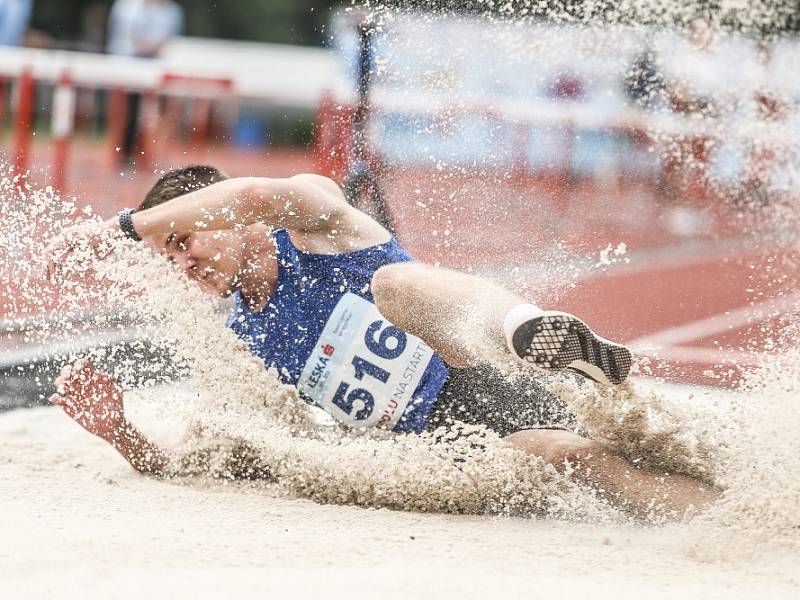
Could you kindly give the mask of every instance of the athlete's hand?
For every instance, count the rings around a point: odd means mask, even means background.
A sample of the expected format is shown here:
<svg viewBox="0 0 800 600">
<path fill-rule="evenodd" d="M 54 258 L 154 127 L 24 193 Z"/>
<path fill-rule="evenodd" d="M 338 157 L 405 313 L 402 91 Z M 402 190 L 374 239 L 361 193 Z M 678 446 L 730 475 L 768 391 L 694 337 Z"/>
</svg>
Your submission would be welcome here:
<svg viewBox="0 0 800 600">
<path fill-rule="evenodd" d="M 58 392 L 50 397 L 51 402 L 61 407 L 74 420 L 89 432 L 109 442 L 117 435 L 125 429 L 127 423 L 124 417 L 123 398 L 122 390 L 110 376 L 95 369 L 88 360 L 80 360 L 71 365 L 65 366 L 55 382 Z"/>
<path fill-rule="evenodd" d="M 113 222 L 88 221 L 64 229 L 48 244 L 44 251 L 44 255 L 47 263 L 47 278 L 52 281 L 62 275 L 65 265 L 69 263 L 72 269 L 80 271 L 88 270 L 93 259 L 101 260 L 112 254 L 116 242 L 124 237 L 119 229 L 115 227 Z"/>
</svg>

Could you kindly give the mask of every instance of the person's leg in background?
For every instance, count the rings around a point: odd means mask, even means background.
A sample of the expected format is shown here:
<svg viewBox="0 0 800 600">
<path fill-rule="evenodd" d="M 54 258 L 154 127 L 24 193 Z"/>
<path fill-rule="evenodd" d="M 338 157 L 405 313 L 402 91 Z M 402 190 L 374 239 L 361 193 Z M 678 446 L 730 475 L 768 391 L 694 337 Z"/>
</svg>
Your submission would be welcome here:
<svg viewBox="0 0 800 600">
<path fill-rule="evenodd" d="M 140 109 L 142 96 L 140 92 L 130 91 L 127 96 L 127 111 L 122 151 L 123 155 L 122 158 L 126 166 L 131 166 L 136 164 L 137 154 L 139 146 L 138 139 Z"/>
</svg>

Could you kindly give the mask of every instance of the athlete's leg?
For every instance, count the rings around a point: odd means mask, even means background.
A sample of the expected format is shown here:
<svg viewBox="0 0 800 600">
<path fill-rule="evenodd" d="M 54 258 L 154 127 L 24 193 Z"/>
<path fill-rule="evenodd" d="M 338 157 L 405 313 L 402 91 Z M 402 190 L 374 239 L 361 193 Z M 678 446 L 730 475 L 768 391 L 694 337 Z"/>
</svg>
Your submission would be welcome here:
<svg viewBox="0 0 800 600">
<path fill-rule="evenodd" d="M 630 352 L 622 346 L 599 337 L 575 316 L 566 313 L 546 311 L 527 303 L 525 299 L 485 279 L 452 270 L 415 263 L 399 263 L 380 268 L 373 277 L 372 287 L 377 307 L 386 317 L 400 327 L 422 338 L 453 366 L 469 366 L 478 362 L 507 357 L 509 350 L 518 357 L 540 368 L 554 370 L 567 368 L 604 383 L 621 383 L 628 375 L 632 363 Z"/>
<path fill-rule="evenodd" d="M 373 278 L 373 293 L 380 312 L 399 327 L 426 340 L 451 366 L 469 366 L 487 358 L 486 351 L 508 354 L 503 324 L 509 312 L 525 303 L 525 299 L 489 281 L 467 274 L 417 263 L 401 263 L 380 268 Z M 569 462 L 576 476 L 614 496 L 635 510 L 644 514 L 653 508 L 682 513 L 691 506 L 701 509 L 715 500 L 718 493 L 713 487 L 685 475 L 664 473 L 637 467 L 620 455 L 604 448 L 601 444 L 567 431 L 557 430 L 524 430 L 503 438 L 511 445 L 525 452 L 539 456 L 562 471 Z"/>
<path fill-rule="evenodd" d="M 464 273 L 414 262 L 388 265 L 380 268 L 372 278 L 372 291 L 377 307 L 384 316 L 400 328 L 423 339 L 452 366 L 460 367 L 472 366 L 491 355 L 507 355 L 502 325 L 504 317 L 510 309 L 527 301 L 523 298 L 487 280 Z"/>
<path fill-rule="evenodd" d="M 508 435 L 504 440 L 512 446 L 526 453 L 538 456 L 562 472 L 569 466 L 574 476 L 608 494 L 618 503 L 641 516 L 647 516 L 651 513 L 661 515 L 672 515 L 681 518 L 691 506 L 700 511 L 711 505 L 719 497 L 719 491 L 706 483 L 686 475 L 669 473 L 638 467 L 620 455 L 604 448 L 601 444 L 567 431 L 553 430 L 525 430 Z"/>
</svg>

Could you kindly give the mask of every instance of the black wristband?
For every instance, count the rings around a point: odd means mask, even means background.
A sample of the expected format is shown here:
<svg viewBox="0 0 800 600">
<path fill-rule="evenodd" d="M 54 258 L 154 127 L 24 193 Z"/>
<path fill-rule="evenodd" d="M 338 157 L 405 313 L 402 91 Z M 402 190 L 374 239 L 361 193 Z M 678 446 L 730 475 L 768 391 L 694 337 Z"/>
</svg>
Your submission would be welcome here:
<svg viewBox="0 0 800 600">
<path fill-rule="evenodd" d="M 120 229 L 126 237 L 135 241 L 142 241 L 142 239 L 135 230 L 132 221 L 132 216 L 134 209 L 127 208 L 118 213 Z"/>
</svg>

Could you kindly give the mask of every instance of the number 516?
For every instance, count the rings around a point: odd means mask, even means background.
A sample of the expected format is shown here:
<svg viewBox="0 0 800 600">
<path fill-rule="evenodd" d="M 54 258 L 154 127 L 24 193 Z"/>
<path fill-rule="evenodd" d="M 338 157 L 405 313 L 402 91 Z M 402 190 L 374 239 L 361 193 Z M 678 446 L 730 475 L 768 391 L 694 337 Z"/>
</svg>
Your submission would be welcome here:
<svg viewBox="0 0 800 600">
<path fill-rule="evenodd" d="M 389 325 L 381 330 L 384 324 L 384 320 L 376 320 L 370 324 L 365 333 L 364 342 L 371 353 L 380 358 L 387 360 L 393 360 L 400 356 L 406 348 L 407 342 L 407 334 L 393 325 Z M 373 394 L 369 390 L 362 388 L 356 388 L 350 389 L 350 383 L 343 381 L 339 385 L 332 399 L 332 403 L 354 419 L 360 421 L 369 418 L 374 409 L 375 400 Z M 386 384 L 390 376 L 390 372 L 360 356 L 355 355 L 352 360 L 355 378 L 361 382 L 366 375 Z"/>
</svg>

